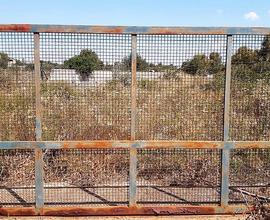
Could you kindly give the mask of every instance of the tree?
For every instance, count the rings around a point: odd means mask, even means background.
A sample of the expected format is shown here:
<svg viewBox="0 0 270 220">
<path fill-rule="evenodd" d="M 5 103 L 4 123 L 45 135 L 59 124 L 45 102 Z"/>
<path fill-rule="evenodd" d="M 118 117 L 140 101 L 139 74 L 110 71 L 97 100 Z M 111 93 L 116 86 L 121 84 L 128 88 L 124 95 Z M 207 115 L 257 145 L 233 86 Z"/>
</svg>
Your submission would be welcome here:
<svg viewBox="0 0 270 220">
<path fill-rule="evenodd" d="M 0 68 L 6 69 L 8 67 L 8 63 L 10 59 L 6 53 L 0 53 Z"/>
<path fill-rule="evenodd" d="M 206 72 L 207 66 L 207 57 L 203 54 L 197 54 L 199 55 L 195 55 L 192 59 L 185 62 L 183 62 L 182 66 L 182 70 L 189 74 L 195 75 L 196 74 L 202 74 Z"/>
<path fill-rule="evenodd" d="M 147 71 L 149 68 L 150 64 L 144 59 L 139 55 L 137 53 L 137 71 Z M 125 57 L 122 61 L 121 64 L 122 64 L 124 69 L 127 70 L 131 70 L 132 59 L 132 55 L 130 53 L 130 55 Z"/>
<path fill-rule="evenodd" d="M 215 74 L 223 70 L 224 69 L 224 65 L 222 63 L 222 59 L 219 53 L 215 52 L 211 52 L 213 53 L 210 53 L 208 63 L 208 73 L 211 74 Z"/>
<path fill-rule="evenodd" d="M 254 63 L 258 62 L 258 51 L 250 49 L 245 46 L 241 46 L 237 51 L 232 57 L 232 64 L 242 64 L 251 65 L 251 67 Z"/>
<path fill-rule="evenodd" d="M 94 70 L 98 70 L 102 68 L 104 66 L 103 62 L 102 62 L 94 51 L 87 49 L 83 49 L 80 53 L 80 54 L 73 57 L 65 61 L 64 62 L 64 67 L 67 68 L 71 69 L 75 69 L 78 74 L 79 74 L 82 81 L 87 81 L 92 74 Z"/>
<path fill-rule="evenodd" d="M 53 69 L 61 67 L 61 65 L 56 63 L 50 62 L 52 61 L 45 61 L 41 60 L 40 62 L 41 66 L 41 76 L 42 80 L 48 80 L 51 72 L 52 70 Z"/>
<path fill-rule="evenodd" d="M 237 80 L 245 83 L 252 84 L 256 83 L 259 77 L 259 74 L 251 69 L 248 65 L 244 64 L 240 64 L 233 66 L 232 70 L 232 74 L 233 78 Z"/>
<path fill-rule="evenodd" d="M 269 36 L 265 36 L 262 43 L 261 48 L 259 51 L 259 55 L 262 61 L 270 61 L 270 36 L 268 35 Z"/>
</svg>

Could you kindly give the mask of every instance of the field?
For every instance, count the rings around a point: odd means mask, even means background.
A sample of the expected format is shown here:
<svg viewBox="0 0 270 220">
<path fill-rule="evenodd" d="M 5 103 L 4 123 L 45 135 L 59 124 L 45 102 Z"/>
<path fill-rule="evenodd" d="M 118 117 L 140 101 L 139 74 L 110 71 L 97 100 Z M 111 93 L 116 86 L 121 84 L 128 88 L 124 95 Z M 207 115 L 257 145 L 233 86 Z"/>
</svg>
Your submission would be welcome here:
<svg viewBox="0 0 270 220">
<path fill-rule="evenodd" d="M 192 76 L 180 71 L 178 72 L 166 72 L 155 77 L 153 72 L 143 73 L 149 77 L 138 77 L 136 140 L 223 140 L 224 84 L 224 72 L 212 78 L 204 76 Z M 130 72 L 115 79 L 111 79 L 97 85 L 73 84 L 63 80 L 55 81 L 42 81 L 41 88 L 42 114 L 42 140 L 130 140 L 131 97 Z M 93 150 L 44 150 L 45 174 L 45 203 L 53 205 L 87 204 L 104 205 L 128 204 L 129 154 L 126 150 L 107 150 L 95 149 Z M 161 150 L 139 150 L 138 155 L 138 204 L 206 204 L 219 202 L 220 184 L 221 154 L 220 150 L 204 150 L 165 149 Z M 33 71 L 0 70 L 0 140 L 35 140 L 35 92 Z M 262 80 L 251 86 L 233 79 L 231 89 L 230 134 L 231 140 L 269 140 L 270 113 L 270 86 Z M 8 205 L 22 205 L 27 206 L 34 203 L 34 151 L 13 150 L 11 151 L 2 151 L 0 155 L 0 177 L 1 203 Z M 270 197 L 270 192 L 267 183 L 270 177 L 269 161 L 270 157 L 269 150 L 235 150 L 232 155 L 230 180 L 231 184 L 230 202 L 243 202 L 243 196 L 234 190 L 239 188 L 252 193 Z"/>
<path fill-rule="evenodd" d="M 224 84 L 224 74 L 213 79 L 202 76 L 192 76 L 179 72 L 175 78 L 161 76 L 154 79 L 138 78 L 136 140 L 149 140 L 153 139 L 166 140 L 222 140 L 223 132 L 224 90 L 222 86 L 217 87 L 218 84 Z M 130 84 L 127 77 L 119 80 L 110 80 L 95 86 L 86 86 L 82 84 L 74 84 L 63 81 L 43 81 L 41 87 L 43 140 L 124 140 L 129 139 L 130 131 L 130 119 L 131 115 L 130 104 L 131 100 L 130 91 Z M 20 72 L 14 73 L 1 70 L 0 77 L 1 84 L 0 93 L 0 109 L 1 113 L 0 130 L 0 140 L 34 140 L 35 107 L 33 72 Z M 232 82 L 230 121 L 231 140 L 269 140 L 269 132 L 270 122 L 269 117 L 270 102 L 268 98 L 270 91 L 270 86 L 262 81 L 258 81 L 255 86 L 250 87 L 236 80 Z"/>
</svg>

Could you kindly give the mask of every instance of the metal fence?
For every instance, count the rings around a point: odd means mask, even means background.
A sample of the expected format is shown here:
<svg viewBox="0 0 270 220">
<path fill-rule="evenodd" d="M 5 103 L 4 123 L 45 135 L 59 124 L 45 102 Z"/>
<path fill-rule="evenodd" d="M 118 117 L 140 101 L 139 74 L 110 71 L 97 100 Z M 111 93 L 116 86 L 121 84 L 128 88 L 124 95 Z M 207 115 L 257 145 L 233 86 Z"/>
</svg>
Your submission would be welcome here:
<svg viewBox="0 0 270 220">
<path fill-rule="evenodd" d="M 240 213 L 250 210 L 246 204 L 257 198 L 269 203 L 270 193 L 269 185 L 270 177 L 270 118 L 270 36 L 270 28 L 202 28 L 67 26 L 45 25 L 0 25 L 0 215 L 151 215 Z"/>
</svg>

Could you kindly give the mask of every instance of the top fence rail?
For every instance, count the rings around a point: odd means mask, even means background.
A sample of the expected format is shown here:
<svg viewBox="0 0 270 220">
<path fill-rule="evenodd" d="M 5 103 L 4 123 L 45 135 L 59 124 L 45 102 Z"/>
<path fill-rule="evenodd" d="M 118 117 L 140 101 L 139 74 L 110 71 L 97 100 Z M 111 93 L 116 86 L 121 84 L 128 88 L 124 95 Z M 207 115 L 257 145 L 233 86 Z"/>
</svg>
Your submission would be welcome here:
<svg viewBox="0 0 270 220">
<path fill-rule="evenodd" d="M 130 26 L 98 26 L 76 25 L 42 25 L 20 24 L 4 24 L 0 26 L 0 32 L 18 32 L 57 33 L 97 33 L 120 34 L 169 34 L 173 35 L 180 34 L 195 34 L 206 35 L 212 34 L 219 35 L 256 34 L 261 34 L 266 35 L 270 34 L 270 28 L 264 27 L 164 27 Z"/>
</svg>

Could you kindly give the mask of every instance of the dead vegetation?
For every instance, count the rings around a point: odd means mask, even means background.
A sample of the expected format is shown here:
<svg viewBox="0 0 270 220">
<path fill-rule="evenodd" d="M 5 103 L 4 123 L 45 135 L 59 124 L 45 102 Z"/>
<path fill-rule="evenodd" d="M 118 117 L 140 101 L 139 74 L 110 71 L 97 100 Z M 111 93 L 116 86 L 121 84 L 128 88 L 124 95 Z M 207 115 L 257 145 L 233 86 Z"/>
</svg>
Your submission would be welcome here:
<svg viewBox="0 0 270 220">
<path fill-rule="evenodd" d="M 138 119 L 136 133 L 137 139 L 148 140 L 152 139 L 179 140 L 222 140 L 224 101 L 224 88 L 212 86 L 217 81 L 213 79 L 208 79 L 204 76 L 189 76 L 182 73 L 176 78 L 168 77 L 149 80 L 142 79 L 138 80 L 137 114 Z M 42 121 L 43 140 L 122 140 L 130 138 L 130 85 L 116 80 L 94 86 L 75 85 L 64 82 L 42 82 L 41 96 L 43 109 Z M 153 152 L 141 151 L 138 175 L 141 183 L 188 187 L 192 186 L 215 187 L 220 186 L 220 155 L 213 151 L 208 151 L 187 155 L 185 151 L 166 155 L 166 151 L 157 155 Z M 46 151 L 44 155 L 46 182 L 65 182 L 71 185 L 82 186 L 100 184 L 126 184 L 128 180 L 128 152 L 121 154 L 111 152 L 93 153 L 78 151 L 61 152 L 57 151 Z M 22 72 L 14 74 L 7 74 L 0 69 L 0 136 L 0 140 L 34 140 L 35 107 L 33 72 Z M 270 86 L 259 81 L 255 87 L 250 88 L 238 83 L 232 83 L 231 119 L 231 136 L 233 140 L 269 140 L 270 116 L 269 118 L 270 103 L 269 98 Z M 0 185 L 6 185 L 33 184 L 34 177 L 33 166 L 33 156 L 21 152 L 14 154 L 1 154 L 0 169 Z M 259 180 L 250 176 L 245 179 L 247 172 L 242 173 L 244 168 L 249 169 L 254 173 L 263 168 L 260 172 L 266 172 L 269 176 L 269 169 L 263 165 L 270 158 L 251 155 L 256 162 L 254 166 L 244 167 L 240 164 L 247 158 L 241 154 L 234 164 L 233 170 L 237 175 L 231 177 L 241 183 L 248 182 L 256 184 Z"/>
</svg>

